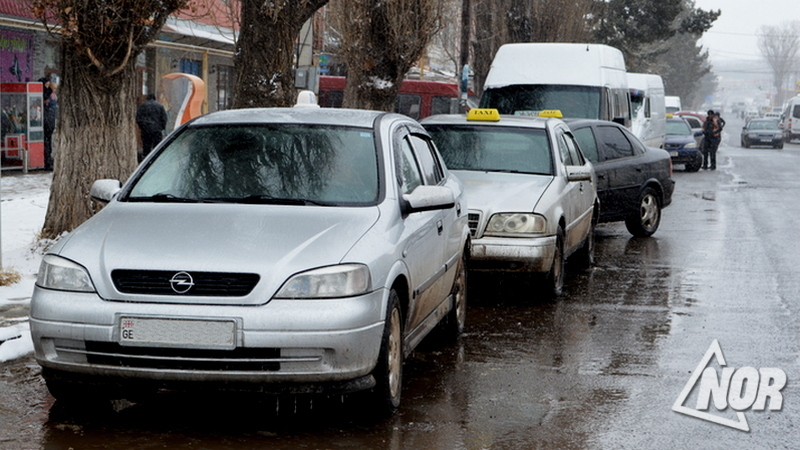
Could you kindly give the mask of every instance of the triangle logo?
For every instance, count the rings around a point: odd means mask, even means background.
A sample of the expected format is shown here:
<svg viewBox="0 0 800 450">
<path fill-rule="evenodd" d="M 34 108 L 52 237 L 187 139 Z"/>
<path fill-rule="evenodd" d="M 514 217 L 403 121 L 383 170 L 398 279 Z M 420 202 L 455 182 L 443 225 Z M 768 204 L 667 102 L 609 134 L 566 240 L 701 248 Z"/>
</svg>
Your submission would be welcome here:
<svg viewBox="0 0 800 450">
<path fill-rule="evenodd" d="M 736 412 L 738 420 L 717 416 L 708 412 L 693 409 L 683 405 L 700 379 L 702 373 L 711 361 L 712 357 L 716 358 L 718 364 L 723 367 L 727 365 L 725 359 L 718 342 L 715 338 L 703 357 L 672 407 L 673 411 L 743 431 L 749 432 L 749 426 L 744 413 L 740 411 Z"/>
</svg>

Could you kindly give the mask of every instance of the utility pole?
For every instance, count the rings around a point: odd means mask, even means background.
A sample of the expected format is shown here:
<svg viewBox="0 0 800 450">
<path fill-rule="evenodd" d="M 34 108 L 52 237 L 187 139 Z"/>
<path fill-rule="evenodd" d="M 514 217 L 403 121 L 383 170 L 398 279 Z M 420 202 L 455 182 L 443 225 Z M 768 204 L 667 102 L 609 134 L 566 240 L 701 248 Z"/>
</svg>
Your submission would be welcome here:
<svg viewBox="0 0 800 450">
<path fill-rule="evenodd" d="M 461 112 L 466 112 L 467 108 L 469 69 L 469 52 L 471 21 L 471 0 L 462 0 L 461 22 L 460 53 L 459 64 L 461 72 L 460 92 L 461 96 L 460 101 L 460 108 Z"/>
</svg>

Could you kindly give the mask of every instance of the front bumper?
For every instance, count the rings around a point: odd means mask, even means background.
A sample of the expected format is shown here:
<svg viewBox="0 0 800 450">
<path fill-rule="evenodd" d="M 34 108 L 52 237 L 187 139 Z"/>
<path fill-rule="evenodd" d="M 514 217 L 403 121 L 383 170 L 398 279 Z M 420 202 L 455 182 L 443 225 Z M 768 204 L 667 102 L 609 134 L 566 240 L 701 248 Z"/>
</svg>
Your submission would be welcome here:
<svg viewBox="0 0 800 450">
<path fill-rule="evenodd" d="M 35 287 L 31 306 L 31 330 L 36 358 L 40 365 L 50 371 L 100 379 L 104 377 L 170 384 L 215 382 L 238 384 L 320 384 L 352 381 L 369 376 L 377 361 L 383 331 L 387 293 L 384 288 L 359 297 L 324 300 L 273 300 L 262 306 L 192 305 L 114 302 L 102 300 L 95 294 L 60 292 Z M 181 321 L 210 319 L 233 322 L 232 348 L 186 348 L 193 345 L 145 344 L 131 345 L 121 339 L 121 317 L 165 318 Z"/>
<path fill-rule="evenodd" d="M 483 271 L 530 272 L 538 272 L 545 273 L 550 271 L 555 253 L 556 239 L 555 235 L 550 237 L 524 238 L 483 237 L 472 241 L 470 253 L 470 270 Z"/>
<path fill-rule="evenodd" d="M 673 149 L 669 149 L 668 151 L 672 160 L 673 164 L 690 164 L 695 163 L 699 160 L 701 163 L 703 156 L 699 149 L 688 149 L 690 150 L 683 149 L 677 150 Z"/>
<path fill-rule="evenodd" d="M 750 146 L 775 146 L 779 145 L 783 143 L 783 136 L 766 135 L 764 136 L 758 136 L 754 137 L 744 136 L 743 139 L 746 144 Z"/>
</svg>

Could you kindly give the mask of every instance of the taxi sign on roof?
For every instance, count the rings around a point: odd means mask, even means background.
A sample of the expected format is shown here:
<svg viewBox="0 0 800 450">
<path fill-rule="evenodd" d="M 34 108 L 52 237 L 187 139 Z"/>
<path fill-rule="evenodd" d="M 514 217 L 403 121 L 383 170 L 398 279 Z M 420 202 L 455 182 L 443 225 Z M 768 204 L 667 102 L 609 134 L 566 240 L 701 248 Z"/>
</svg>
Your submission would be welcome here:
<svg viewBox="0 0 800 450">
<path fill-rule="evenodd" d="M 469 111 L 467 116 L 467 120 L 472 121 L 500 121 L 500 116 L 499 111 L 496 109 L 474 108 Z"/>
<path fill-rule="evenodd" d="M 563 118 L 562 112 L 559 110 L 543 110 L 539 112 L 538 116 L 541 117 L 559 118 Z"/>
</svg>

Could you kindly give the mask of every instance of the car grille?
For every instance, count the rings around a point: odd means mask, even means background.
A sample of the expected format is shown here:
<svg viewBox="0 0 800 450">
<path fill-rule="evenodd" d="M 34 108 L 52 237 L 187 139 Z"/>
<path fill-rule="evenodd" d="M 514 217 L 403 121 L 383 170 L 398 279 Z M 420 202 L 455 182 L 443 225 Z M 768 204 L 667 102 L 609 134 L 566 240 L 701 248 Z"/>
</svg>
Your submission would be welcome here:
<svg viewBox="0 0 800 450">
<path fill-rule="evenodd" d="M 259 274 L 241 273 L 184 272 L 191 276 L 192 285 L 184 283 L 178 290 L 174 289 L 171 280 L 181 271 L 151 271 L 118 269 L 111 272 L 111 277 L 114 285 L 119 292 L 131 294 L 164 295 L 179 295 L 226 297 L 236 297 L 248 295 L 260 280 Z M 183 287 L 189 288 L 183 292 Z"/>
<path fill-rule="evenodd" d="M 665 144 L 665 149 L 670 150 L 676 150 L 681 148 L 683 146 L 680 144 Z"/>
<path fill-rule="evenodd" d="M 101 342 L 87 341 L 85 352 L 88 364 L 107 365 L 121 367 L 184 370 L 226 371 L 280 371 L 280 349 L 274 348 L 238 348 L 231 350 L 210 350 L 174 348 L 130 347 L 111 342 Z M 85 353 L 82 349 L 60 349 L 74 353 Z"/>
<path fill-rule="evenodd" d="M 480 213 L 468 213 L 468 224 L 472 238 L 477 235 L 477 230 L 480 220 Z"/>
</svg>

